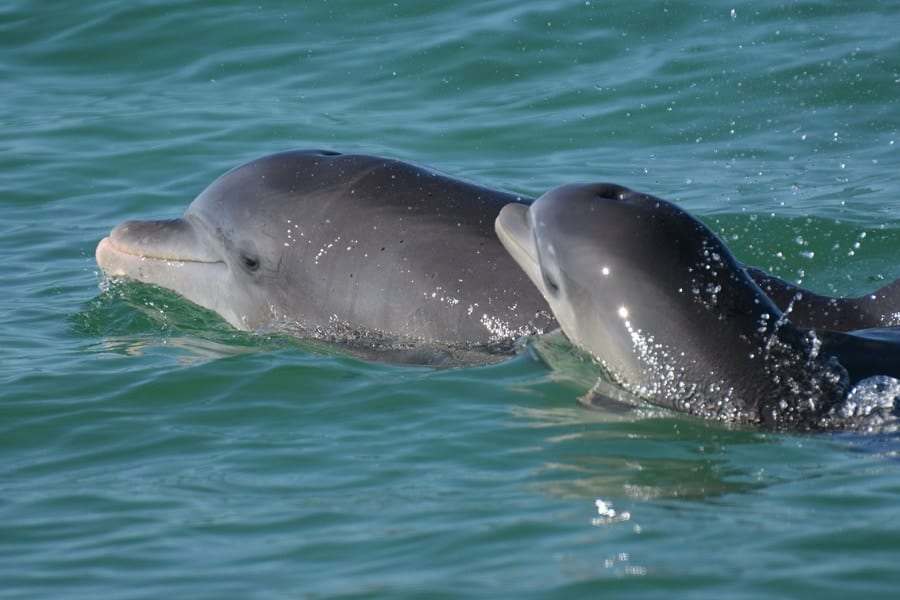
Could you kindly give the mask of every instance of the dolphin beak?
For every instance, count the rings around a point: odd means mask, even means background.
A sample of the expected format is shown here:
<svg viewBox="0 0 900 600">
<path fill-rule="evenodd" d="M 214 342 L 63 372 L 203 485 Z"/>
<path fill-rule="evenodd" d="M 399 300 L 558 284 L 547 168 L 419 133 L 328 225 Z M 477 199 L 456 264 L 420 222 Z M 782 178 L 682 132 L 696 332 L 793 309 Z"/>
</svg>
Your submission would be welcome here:
<svg viewBox="0 0 900 600">
<path fill-rule="evenodd" d="M 201 263 L 219 263 L 223 260 L 211 252 L 208 244 L 204 244 L 200 234 L 191 222 L 185 219 L 175 219 L 156 221 L 127 221 L 114 227 L 109 236 L 100 241 L 96 251 L 97 262 L 104 272 L 113 276 L 134 276 L 128 265 L 139 260 L 146 262 L 155 260 L 159 261 Z"/>
<path fill-rule="evenodd" d="M 495 230 L 498 237 L 505 249 L 525 272 L 537 288 L 546 296 L 534 235 L 528 216 L 529 207 L 523 204 L 511 203 L 502 208 L 495 221 Z"/>
<path fill-rule="evenodd" d="M 95 255 L 98 264 L 107 277 L 121 277 L 145 283 L 154 284 L 172 290 L 198 305 L 217 312 L 237 329 L 248 329 L 241 313 L 237 312 L 222 299 L 231 297 L 232 288 L 228 268 L 223 258 L 217 254 L 211 236 L 189 219 L 176 219 L 165 221 L 129 221 L 116 226 L 97 246 Z"/>
</svg>

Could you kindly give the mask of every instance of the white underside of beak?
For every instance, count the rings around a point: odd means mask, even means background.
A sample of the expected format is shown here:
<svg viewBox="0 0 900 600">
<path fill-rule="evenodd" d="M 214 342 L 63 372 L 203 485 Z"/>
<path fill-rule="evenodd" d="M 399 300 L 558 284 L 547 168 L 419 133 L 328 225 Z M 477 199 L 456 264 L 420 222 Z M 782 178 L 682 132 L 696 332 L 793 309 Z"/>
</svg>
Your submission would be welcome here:
<svg viewBox="0 0 900 600">
<path fill-rule="evenodd" d="M 546 291 L 544 286 L 533 232 L 528 215 L 528 205 L 512 203 L 503 207 L 495 221 L 495 230 L 499 239 L 504 247 L 546 298 Z"/>
</svg>

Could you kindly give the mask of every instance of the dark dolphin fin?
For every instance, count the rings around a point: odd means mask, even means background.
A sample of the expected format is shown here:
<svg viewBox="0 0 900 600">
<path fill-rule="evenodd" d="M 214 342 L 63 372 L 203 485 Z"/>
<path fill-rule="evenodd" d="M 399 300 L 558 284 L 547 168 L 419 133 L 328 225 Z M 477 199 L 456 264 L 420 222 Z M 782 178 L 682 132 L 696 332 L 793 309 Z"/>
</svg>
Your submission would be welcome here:
<svg viewBox="0 0 900 600">
<path fill-rule="evenodd" d="M 857 297 L 839 298 L 821 295 L 799 287 L 789 282 L 754 267 L 744 266 L 747 272 L 782 311 L 787 312 L 790 319 L 797 327 L 838 331 L 848 331 L 895 325 L 900 323 L 900 278 L 871 293 Z"/>
</svg>

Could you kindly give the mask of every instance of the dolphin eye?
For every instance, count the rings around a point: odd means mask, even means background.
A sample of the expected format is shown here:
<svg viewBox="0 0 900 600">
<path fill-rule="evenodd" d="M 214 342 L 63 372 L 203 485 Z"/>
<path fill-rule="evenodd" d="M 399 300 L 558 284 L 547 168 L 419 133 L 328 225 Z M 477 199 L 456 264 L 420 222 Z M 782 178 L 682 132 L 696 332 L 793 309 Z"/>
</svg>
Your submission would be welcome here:
<svg viewBox="0 0 900 600">
<path fill-rule="evenodd" d="M 250 255 L 246 254 L 242 254 L 241 259 L 244 265 L 248 270 L 252 272 L 258 270 L 260 265 L 258 259 Z"/>
</svg>

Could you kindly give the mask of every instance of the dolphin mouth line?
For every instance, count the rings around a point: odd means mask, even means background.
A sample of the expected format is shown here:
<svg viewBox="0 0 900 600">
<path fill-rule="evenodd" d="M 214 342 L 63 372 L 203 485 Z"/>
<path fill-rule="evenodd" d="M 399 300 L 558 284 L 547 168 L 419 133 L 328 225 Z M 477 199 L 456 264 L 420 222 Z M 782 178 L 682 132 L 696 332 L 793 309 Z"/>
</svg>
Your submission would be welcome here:
<svg viewBox="0 0 900 600">
<path fill-rule="evenodd" d="M 111 236 L 107 236 L 102 239 L 98 245 L 98 250 L 101 246 L 105 246 L 110 250 L 116 253 L 144 260 L 167 262 L 193 263 L 204 264 L 214 264 L 225 263 L 221 260 L 216 260 L 180 255 L 161 253 L 150 253 L 125 246 L 113 240 Z"/>
</svg>

